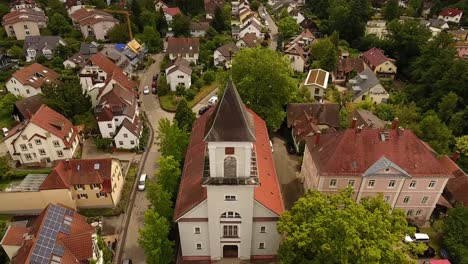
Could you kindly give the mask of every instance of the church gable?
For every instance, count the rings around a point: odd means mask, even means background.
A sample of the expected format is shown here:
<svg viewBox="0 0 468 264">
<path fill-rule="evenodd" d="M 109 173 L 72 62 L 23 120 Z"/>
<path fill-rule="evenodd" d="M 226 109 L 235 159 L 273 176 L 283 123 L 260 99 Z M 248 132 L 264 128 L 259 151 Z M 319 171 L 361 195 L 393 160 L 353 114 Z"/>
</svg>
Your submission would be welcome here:
<svg viewBox="0 0 468 264">
<path fill-rule="evenodd" d="M 205 200 L 193 208 L 185 214 L 180 217 L 180 219 L 195 218 L 208 218 L 208 211 L 207 204 L 207 200 Z"/>
<path fill-rule="evenodd" d="M 409 178 L 412 176 L 403 169 L 384 156 L 382 156 L 379 160 L 372 165 L 365 171 L 363 175 L 364 177 L 371 176 L 392 176 Z"/>
<path fill-rule="evenodd" d="M 253 217 L 278 217 L 278 215 L 268 209 L 259 202 L 255 200 L 254 204 L 254 208 Z"/>
</svg>

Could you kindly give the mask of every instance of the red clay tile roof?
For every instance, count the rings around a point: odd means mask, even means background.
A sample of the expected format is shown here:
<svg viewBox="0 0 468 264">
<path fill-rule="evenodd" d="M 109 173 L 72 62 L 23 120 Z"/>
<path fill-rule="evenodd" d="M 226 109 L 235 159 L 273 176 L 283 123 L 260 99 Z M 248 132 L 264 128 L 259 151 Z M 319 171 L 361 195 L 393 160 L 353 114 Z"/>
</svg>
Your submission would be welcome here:
<svg viewBox="0 0 468 264">
<path fill-rule="evenodd" d="M 89 62 L 93 65 L 97 66 L 107 74 L 109 75 L 112 74 L 112 73 L 117 66 L 109 59 L 104 55 L 101 53 L 97 53 L 95 54 L 89 58 Z"/>
<path fill-rule="evenodd" d="M 354 128 L 345 130 L 321 135 L 318 146 L 314 144 L 315 137 L 310 137 L 306 138 L 306 143 L 307 147 L 311 152 L 313 161 L 317 167 L 319 175 L 347 176 L 351 175 L 356 176 L 361 176 L 371 166 L 377 161 L 383 157 L 385 157 L 400 167 L 414 177 L 444 177 L 449 178 L 453 177 L 435 156 L 411 130 L 405 130 L 398 136 L 398 129 L 363 129 L 358 134 Z M 388 134 L 381 134 L 384 132 Z"/>
<path fill-rule="evenodd" d="M 439 160 L 442 165 L 455 177 L 448 180 L 446 187 L 447 191 L 456 202 L 464 203 L 464 206 L 468 206 L 468 175 L 450 158 L 446 154 L 439 159 Z"/>
<path fill-rule="evenodd" d="M 353 71 L 353 70 L 357 73 L 361 72 L 365 69 L 364 65 L 364 61 L 360 58 L 352 58 L 349 57 L 345 58 L 339 58 L 337 62 L 337 64 L 334 71 L 334 75 L 339 77 L 343 77 L 347 75 Z"/>
<path fill-rule="evenodd" d="M 334 103 L 324 103 L 315 102 L 311 103 L 289 103 L 287 106 L 287 123 L 289 127 L 294 125 L 295 120 L 300 120 L 304 117 L 304 113 L 313 118 L 318 125 L 326 125 L 337 128 L 339 127 L 339 113 L 340 109 L 338 104 Z"/>
<path fill-rule="evenodd" d="M 24 240 L 24 234 L 26 234 L 29 232 L 29 228 L 20 226 L 16 226 L 12 225 L 13 226 L 9 226 L 3 238 L 0 243 L 1 245 L 16 246 L 21 246 Z"/>
<path fill-rule="evenodd" d="M 214 113 L 215 106 L 209 110 L 194 122 L 189 145 L 185 159 L 183 174 L 180 185 L 174 213 L 174 220 L 178 219 L 202 202 L 207 199 L 207 191 L 201 184 L 203 173 L 203 167 L 206 144 L 203 139 L 207 127 L 206 123 Z M 246 107 L 246 110 L 253 116 L 255 131 L 256 142 L 254 142 L 257 158 L 257 166 L 259 174 L 260 185 L 255 188 L 254 193 L 255 200 L 279 216 L 283 212 L 284 206 L 281 192 L 271 151 L 267 129 L 264 121 L 251 110 Z"/>
<path fill-rule="evenodd" d="M 35 88 L 40 88 L 44 83 L 49 84 L 55 81 L 60 75 L 56 72 L 38 63 L 34 63 L 21 69 L 13 73 L 12 77 L 15 77 L 18 81 L 24 85 L 29 85 Z"/>
<path fill-rule="evenodd" d="M 204 31 L 208 30 L 210 26 L 208 22 L 191 22 L 190 25 L 190 30 L 204 30 Z"/>
<path fill-rule="evenodd" d="M 81 184 L 85 185 L 96 184 L 102 184 L 107 179 L 112 179 L 112 158 L 104 158 L 102 159 L 81 159 L 61 160 L 44 181 L 39 188 L 40 190 L 61 189 L 68 189 L 73 185 Z"/>
<path fill-rule="evenodd" d="M 241 38 L 247 46 L 252 47 L 256 47 L 258 44 L 259 43 L 255 33 L 247 33 Z"/>
<path fill-rule="evenodd" d="M 137 117 L 135 117 L 133 124 L 129 119 L 125 118 L 120 127 L 117 131 L 116 134 L 117 135 L 122 127 L 124 127 L 130 132 L 137 137 L 139 137 L 141 131 L 142 125 L 142 124 L 139 118 Z"/>
<path fill-rule="evenodd" d="M 182 54 L 194 54 L 199 52 L 199 47 L 200 43 L 198 38 L 176 38 L 170 37 L 169 39 L 168 37 L 168 42 L 167 53 Z"/>
<path fill-rule="evenodd" d="M 169 8 L 163 8 L 163 12 L 166 14 L 170 15 L 171 17 L 181 13 L 180 9 L 177 7 L 171 7 Z"/>
<path fill-rule="evenodd" d="M 373 70 L 378 66 L 383 63 L 387 61 L 391 61 L 393 64 L 393 60 L 385 56 L 382 50 L 379 49 L 374 47 L 363 53 L 361 56 L 363 59 L 370 67 Z"/>
<path fill-rule="evenodd" d="M 73 21 L 77 22 L 81 26 L 91 25 L 104 21 L 111 21 L 117 23 L 118 23 L 118 20 L 113 17 L 112 15 L 101 10 L 93 9 L 83 8 L 76 11 L 70 15 Z"/>
<path fill-rule="evenodd" d="M 463 13 L 463 11 L 458 9 L 450 8 L 445 8 L 447 9 L 443 9 L 439 14 L 439 16 L 443 16 L 446 17 L 444 16 L 454 17 L 462 13 Z"/>
<path fill-rule="evenodd" d="M 5 26 L 14 24 L 21 21 L 26 21 L 41 22 L 46 23 L 48 20 L 44 13 L 45 12 L 35 10 L 33 9 L 19 9 L 21 10 L 16 10 L 7 14 L 3 16 L 2 21 L 2 25 Z"/>
<path fill-rule="evenodd" d="M 107 57 L 101 53 L 97 53 L 90 57 L 88 63 L 91 65 L 97 66 L 107 74 L 107 78 L 106 82 L 107 82 L 113 79 L 118 83 L 129 90 L 133 90 L 137 86 L 136 82 L 132 81 L 127 77 L 121 68 L 120 68 Z"/>
</svg>

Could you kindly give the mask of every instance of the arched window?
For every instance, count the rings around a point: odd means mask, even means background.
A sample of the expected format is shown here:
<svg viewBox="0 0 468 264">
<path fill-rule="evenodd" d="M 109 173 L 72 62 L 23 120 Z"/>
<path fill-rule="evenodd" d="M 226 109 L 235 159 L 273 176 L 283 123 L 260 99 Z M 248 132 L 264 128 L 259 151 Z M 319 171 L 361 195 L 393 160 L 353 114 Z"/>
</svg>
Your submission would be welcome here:
<svg viewBox="0 0 468 264">
<path fill-rule="evenodd" d="M 237 175 L 236 171 L 237 169 L 237 165 L 236 158 L 232 156 L 229 156 L 224 159 L 224 177 L 236 177 Z"/>
<path fill-rule="evenodd" d="M 221 218 L 241 218 L 239 213 L 230 211 L 226 212 L 225 212 L 221 214 Z"/>
</svg>

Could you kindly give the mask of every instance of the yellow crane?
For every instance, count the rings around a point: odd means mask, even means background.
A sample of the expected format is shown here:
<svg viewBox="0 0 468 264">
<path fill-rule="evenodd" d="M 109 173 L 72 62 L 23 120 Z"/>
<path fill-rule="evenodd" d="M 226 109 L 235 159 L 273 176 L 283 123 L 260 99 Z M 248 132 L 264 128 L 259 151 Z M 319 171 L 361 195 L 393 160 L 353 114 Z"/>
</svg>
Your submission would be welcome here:
<svg viewBox="0 0 468 264">
<path fill-rule="evenodd" d="M 133 39 L 133 36 L 131 26 L 130 11 L 122 10 L 107 9 L 103 9 L 103 11 L 111 13 L 124 14 L 126 17 L 127 24 L 130 41 L 131 40 Z"/>
</svg>

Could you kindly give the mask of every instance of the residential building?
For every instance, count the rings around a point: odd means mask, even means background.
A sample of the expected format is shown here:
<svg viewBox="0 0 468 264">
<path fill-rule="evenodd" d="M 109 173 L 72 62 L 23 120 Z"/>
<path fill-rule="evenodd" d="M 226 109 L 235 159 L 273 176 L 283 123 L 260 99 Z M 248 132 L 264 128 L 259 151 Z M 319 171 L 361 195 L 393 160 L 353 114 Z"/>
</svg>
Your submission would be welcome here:
<svg viewBox="0 0 468 264">
<path fill-rule="evenodd" d="M 48 19 L 45 15 L 43 11 L 39 11 L 34 9 L 22 9 L 18 10 L 15 10 L 3 16 L 2 21 L 2 25 L 4 26 L 6 33 L 8 37 L 14 37 L 18 40 L 24 40 L 26 36 L 40 36 L 40 28 L 46 28 Z"/>
<path fill-rule="evenodd" d="M 167 42 L 168 44 L 167 48 L 167 52 L 169 55 L 169 59 L 172 60 L 177 59 L 175 58 L 180 57 L 190 62 L 197 63 L 199 55 L 199 51 L 200 43 L 198 38 L 176 38 L 170 37 Z"/>
<path fill-rule="evenodd" d="M 397 68 L 394 60 L 389 58 L 385 56 L 382 50 L 376 48 L 372 48 L 362 54 L 361 53 L 361 57 L 366 64 L 376 73 L 379 78 L 385 78 L 394 79 L 397 71 Z"/>
<path fill-rule="evenodd" d="M 457 41 L 455 44 L 455 49 L 456 47 L 458 57 L 464 59 L 468 59 L 468 41 Z"/>
<path fill-rule="evenodd" d="M 42 86 L 51 84 L 61 76 L 56 72 L 42 65 L 37 63 L 33 63 L 13 73 L 11 77 L 7 81 L 5 85 L 8 91 L 13 94 L 17 96 L 21 96 L 26 98 L 32 96 L 42 93 Z"/>
<path fill-rule="evenodd" d="M 27 36 L 24 41 L 23 47 L 23 51 L 27 62 L 34 61 L 37 57 L 41 55 L 45 57 L 49 60 L 53 57 L 55 50 L 59 45 L 65 46 L 68 44 L 59 36 Z"/>
<path fill-rule="evenodd" d="M 374 35 L 378 38 L 380 39 L 384 39 L 388 33 L 387 29 L 386 28 L 386 21 L 384 20 L 371 20 L 367 22 L 365 30 L 365 35 Z"/>
<path fill-rule="evenodd" d="M 224 6 L 225 1 L 223 0 L 204 0 L 204 7 L 207 20 L 208 19 L 213 19 L 214 17 L 215 12 L 216 8 L 220 8 L 222 11 Z"/>
<path fill-rule="evenodd" d="M 64 67 L 67 69 L 73 69 L 78 67 L 80 68 L 84 67 L 87 61 L 90 57 L 98 52 L 98 44 L 94 42 L 90 42 L 92 43 L 83 43 L 81 44 L 79 52 L 78 52 L 74 54 L 69 58 L 63 62 Z"/>
<path fill-rule="evenodd" d="M 310 45 L 314 43 L 316 39 L 312 32 L 306 29 L 305 28 L 299 35 L 295 37 L 288 43 L 284 47 L 284 54 L 287 55 L 291 62 L 291 66 L 295 72 L 304 72 L 308 67 L 308 62 L 310 55 Z"/>
<path fill-rule="evenodd" d="M 190 63 L 180 57 L 179 57 L 174 60 L 171 63 L 165 70 L 167 84 L 169 84 L 171 91 L 176 91 L 178 85 L 183 85 L 186 89 L 190 88 L 191 84 L 191 78 L 192 70 L 190 67 Z"/>
<path fill-rule="evenodd" d="M 337 61 L 336 66 L 333 72 L 332 73 L 332 82 L 335 84 L 342 84 L 346 82 L 350 77 L 358 73 L 363 71 L 365 67 L 364 61 L 360 58 L 340 57 Z"/>
<path fill-rule="evenodd" d="M 16 101 L 13 107 L 13 112 L 12 114 L 14 118 L 17 122 L 21 122 L 32 117 L 42 105 L 43 105 L 44 101 L 42 96 L 40 94 L 29 97 Z"/>
<path fill-rule="evenodd" d="M 162 9 L 170 7 L 162 1 L 160 0 L 155 0 L 155 11 L 160 11 Z"/>
<path fill-rule="evenodd" d="M 0 52 L 0 70 L 7 70 L 11 69 L 14 65 L 14 64 L 11 59 L 11 57 L 4 53 Z"/>
<path fill-rule="evenodd" d="M 45 165 L 50 165 L 50 163 L 60 160 L 73 158 L 78 146 L 79 140 L 77 130 L 68 119 L 45 105 L 43 105 L 32 115 L 31 119 L 27 119 L 12 128 L 8 134 L 4 139 L 5 144 L 13 160 L 17 161 L 21 164 L 30 166 Z"/>
<path fill-rule="evenodd" d="M 102 251 L 98 247 L 96 228 L 87 223 L 87 218 L 79 214 L 71 208 L 60 204 L 49 204 L 38 217 L 34 219 L 29 226 L 22 222 L 15 222 L 8 226 L 0 243 L 10 259 L 10 264 L 37 263 L 90 263 L 90 262 L 102 264 L 104 260 Z"/>
<path fill-rule="evenodd" d="M 240 49 L 245 48 L 253 48 L 257 46 L 260 42 L 255 33 L 248 33 L 246 34 L 236 42 L 236 46 L 240 48 Z"/>
<path fill-rule="evenodd" d="M 115 83 L 110 91 L 102 95 L 99 102 L 94 111 L 100 132 L 103 138 L 113 138 L 116 148 L 131 149 L 139 148 L 139 141 L 142 131 L 142 124 L 139 118 L 139 109 L 136 96 L 136 91 L 127 89 L 118 83 Z"/>
<path fill-rule="evenodd" d="M 129 58 L 123 54 L 123 50 L 125 49 L 125 45 L 123 44 L 117 44 L 113 45 L 109 45 L 104 47 L 99 53 L 103 54 L 105 56 L 109 59 L 118 67 L 128 74 L 129 73 L 131 72 L 132 68 Z"/>
<path fill-rule="evenodd" d="M 232 65 L 232 59 L 233 57 L 239 50 L 235 43 L 231 42 L 228 43 L 216 49 L 213 56 L 214 60 L 214 66 L 218 67 L 222 67 L 226 69 L 230 68 Z"/>
<path fill-rule="evenodd" d="M 449 28 L 449 26 L 447 22 L 443 20 L 439 19 L 430 19 L 428 20 L 422 20 L 420 21 L 422 25 L 428 27 L 431 32 L 433 37 L 437 36 L 441 32 L 444 30 Z"/>
<path fill-rule="evenodd" d="M 190 28 L 191 36 L 194 37 L 203 37 L 207 34 L 206 33 L 210 26 L 208 22 L 191 22 L 190 24 Z"/>
<path fill-rule="evenodd" d="M 12 11 L 24 9 L 34 9 L 40 11 L 42 11 L 34 0 L 15 0 L 10 2 L 10 11 Z"/>
<path fill-rule="evenodd" d="M 100 10 L 95 9 L 83 8 L 77 10 L 70 15 L 72 21 L 77 28 L 80 29 L 82 34 L 84 38 L 93 38 L 97 40 L 108 40 L 107 32 L 117 24 L 120 22 L 110 14 Z"/>
<path fill-rule="evenodd" d="M 452 8 L 447 8 L 445 9 L 444 9 L 439 13 L 438 18 L 447 22 L 458 23 L 456 24 L 460 23 L 460 21 L 463 15 L 463 11 L 458 9 Z"/>
<path fill-rule="evenodd" d="M 163 8 L 163 11 L 166 21 L 170 27 L 174 16 L 180 14 L 182 14 L 179 8 L 177 7 L 166 7 L 168 8 Z"/>
<path fill-rule="evenodd" d="M 305 143 L 305 138 L 319 133 L 325 133 L 335 131 L 339 128 L 339 115 L 340 109 L 339 105 L 335 103 L 314 102 L 312 103 L 289 103 L 287 106 L 287 124 L 291 131 L 294 147 L 295 145 L 296 152 L 300 153 Z"/>
<path fill-rule="evenodd" d="M 311 69 L 313 70 L 309 70 L 308 74 L 305 80 L 304 85 L 310 92 L 313 97 L 317 99 L 321 99 L 323 97 L 328 86 L 329 76 L 329 72 L 326 71 L 321 69 Z"/>
<path fill-rule="evenodd" d="M 349 115 L 349 119 L 348 119 L 352 127 L 374 128 L 377 129 L 384 129 L 386 125 L 386 122 L 382 120 L 371 112 L 372 111 L 361 109 L 355 109 L 351 115 Z"/>
<path fill-rule="evenodd" d="M 453 177 L 441 163 L 436 154 L 410 130 L 406 130 L 394 124 L 395 129 L 365 129 L 358 127 L 306 138 L 306 146 L 301 171 L 301 175 L 305 190 L 313 190 L 333 194 L 349 186 L 354 190 L 353 197 L 357 202 L 368 196 L 375 196 L 382 192 L 384 200 L 389 203 L 391 207 L 404 210 L 407 218 L 416 221 L 428 221 L 449 179 Z"/>
<path fill-rule="evenodd" d="M 295 19 L 297 24 L 301 24 L 305 19 L 305 16 L 301 13 L 299 9 L 295 7 L 288 6 L 288 10 L 287 10 L 289 15 Z"/>
<path fill-rule="evenodd" d="M 368 97 L 374 104 L 385 103 L 389 99 L 389 94 L 382 85 L 377 77 L 371 69 L 367 68 L 365 70 L 359 73 L 353 78 L 348 81 L 347 86 L 351 93 L 353 94 L 352 101 L 357 103 L 358 102 L 366 100 Z"/>
<path fill-rule="evenodd" d="M 183 261 L 193 260 L 206 261 L 230 258 L 271 261 L 276 257 L 281 237 L 277 231 L 276 224 L 284 208 L 280 187 L 277 177 L 265 122 L 251 110 L 244 106 L 233 84 L 229 81 L 220 102 L 194 122 L 174 212 L 174 220 L 177 224 L 181 245 L 181 257 Z"/>
<path fill-rule="evenodd" d="M 243 37 L 247 34 L 252 33 L 259 39 L 264 37 L 264 35 L 262 31 L 263 27 L 262 25 L 254 20 L 251 20 L 243 26 L 240 30 L 238 36 L 238 38 L 242 38 Z"/>
<path fill-rule="evenodd" d="M 460 204 L 464 206 L 468 206 L 468 192 L 465 191 L 468 187 L 468 176 L 456 163 L 460 156 L 460 152 L 456 151 L 451 158 L 445 155 L 440 158 L 440 161 L 453 176 L 453 178 L 449 179 L 445 188 L 443 195 L 450 204 L 454 206 Z"/>
</svg>

